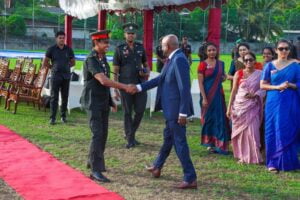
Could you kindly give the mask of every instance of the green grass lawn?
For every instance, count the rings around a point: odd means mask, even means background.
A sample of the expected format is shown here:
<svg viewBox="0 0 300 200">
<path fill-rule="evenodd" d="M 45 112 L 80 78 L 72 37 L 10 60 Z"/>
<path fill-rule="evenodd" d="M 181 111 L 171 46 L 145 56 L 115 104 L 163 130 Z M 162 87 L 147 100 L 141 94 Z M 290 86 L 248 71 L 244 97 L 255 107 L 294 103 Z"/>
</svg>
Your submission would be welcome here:
<svg viewBox="0 0 300 200">
<path fill-rule="evenodd" d="M 151 163 L 157 154 L 162 142 L 162 133 L 164 126 L 164 120 L 161 113 L 156 113 L 150 119 L 148 110 L 137 133 L 137 139 L 143 143 L 136 148 L 128 150 L 124 148 L 122 112 L 111 113 L 109 135 L 106 152 L 107 175 L 113 182 L 109 184 L 101 184 L 106 188 L 119 193 L 127 199 L 182 199 L 186 200 L 207 199 L 300 199 L 300 172 L 287 172 L 276 175 L 268 173 L 265 167 L 260 165 L 238 165 L 232 155 L 224 156 L 207 153 L 206 148 L 199 145 L 201 127 L 198 119 L 188 125 L 188 138 L 192 159 L 196 168 L 198 178 L 199 190 L 179 191 L 172 188 L 173 184 L 182 179 L 182 168 L 173 150 L 164 168 L 160 179 L 154 179 L 144 170 L 144 166 Z M 58 124 L 54 126 L 48 125 L 49 113 L 37 110 L 23 103 L 19 105 L 17 115 L 4 110 L 2 100 L 0 115 L 0 124 L 7 126 L 41 148 L 50 153 L 63 162 L 87 175 L 90 173 L 85 167 L 89 143 L 91 137 L 85 113 L 77 109 L 72 110 L 68 124 Z M 193 79 L 197 78 L 197 70 L 198 62 L 194 62 L 191 68 L 191 75 Z M 227 72 L 231 59 L 229 55 L 222 55 L 220 59 L 224 61 Z M 227 80 L 224 84 L 227 100 L 229 95 L 229 83 Z M 83 61 L 77 61 L 75 68 L 80 69 Z M 15 59 L 11 59 L 11 66 L 15 65 Z M 40 59 L 33 62 L 39 64 Z"/>
<path fill-rule="evenodd" d="M 126 198 L 131 200 L 138 199 L 182 199 L 186 200 L 207 199 L 300 199 L 300 172 L 287 172 L 276 175 L 268 173 L 265 167 L 261 165 L 239 165 L 232 155 L 225 156 L 221 155 L 209 154 L 206 150 L 206 148 L 199 145 L 199 138 L 201 127 L 198 120 L 188 124 L 187 138 L 190 148 L 190 152 L 197 172 L 199 188 L 198 190 L 183 191 L 179 191 L 172 188 L 173 184 L 182 179 L 182 168 L 173 150 L 162 172 L 162 177 L 159 179 L 154 179 L 145 171 L 144 166 L 151 163 L 154 159 L 158 152 L 162 141 L 162 133 L 164 126 L 164 120 L 161 113 L 156 113 L 150 119 L 148 110 L 137 133 L 137 138 L 143 144 L 131 150 L 124 149 L 125 142 L 123 138 L 123 121 L 121 111 L 116 113 L 112 113 L 110 117 L 109 136 L 105 155 L 108 172 L 105 174 L 114 181 L 109 184 L 100 184 L 105 187 L 120 194 Z M 59 160 L 88 175 L 89 171 L 85 168 L 91 134 L 88 127 L 86 114 L 78 109 L 73 109 L 69 118 L 69 124 L 63 124 L 59 123 L 54 126 L 48 125 L 49 113 L 38 110 L 23 103 L 19 105 L 17 114 L 13 114 L 3 109 L 3 103 L 2 102 L 0 114 L 0 124 L 7 126 L 44 150 L 52 154 Z"/>
<path fill-rule="evenodd" d="M 197 171 L 199 189 L 194 191 L 179 191 L 172 188 L 173 184 L 183 178 L 179 161 L 173 151 L 163 170 L 163 176 L 159 179 L 153 179 L 144 169 L 144 165 L 150 164 L 158 153 L 162 140 L 162 133 L 164 126 L 164 120 L 161 113 L 155 113 L 151 119 L 147 110 L 140 128 L 137 133 L 137 137 L 143 144 L 135 149 L 128 150 L 124 148 L 125 142 L 123 138 L 123 121 L 121 112 L 111 113 L 109 135 L 106 153 L 106 160 L 108 171 L 107 176 L 114 181 L 110 184 L 101 184 L 106 188 L 119 193 L 127 199 L 182 199 L 186 200 L 203 199 L 300 199 L 300 172 L 281 173 L 277 175 L 268 173 L 264 166 L 254 165 L 238 165 L 232 155 L 225 156 L 209 154 L 204 147 L 199 145 L 201 127 L 198 119 L 188 125 L 188 140 L 193 161 Z M 70 123 L 65 125 L 60 123 L 55 126 L 48 125 L 49 113 L 37 110 L 21 102 L 18 108 L 16 116 L 1 108 L 0 113 L 0 123 L 10 128 L 51 154 L 72 167 L 88 175 L 89 171 L 85 167 L 89 144 L 91 135 L 89 130 L 85 113 L 75 108 L 69 117 Z M 191 68 L 191 77 L 196 79 L 198 62 L 194 62 Z M 227 72 L 231 59 L 229 55 L 222 55 L 220 59 L 225 62 Z M 229 83 L 227 80 L 224 84 L 227 100 L 229 95 Z M 82 62 L 78 61 L 76 65 L 77 70 L 81 68 Z M 40 60 L 34 60 L 38 65 Z M 12 64 L 16 61 L 12 59 Z"/>
</svg>

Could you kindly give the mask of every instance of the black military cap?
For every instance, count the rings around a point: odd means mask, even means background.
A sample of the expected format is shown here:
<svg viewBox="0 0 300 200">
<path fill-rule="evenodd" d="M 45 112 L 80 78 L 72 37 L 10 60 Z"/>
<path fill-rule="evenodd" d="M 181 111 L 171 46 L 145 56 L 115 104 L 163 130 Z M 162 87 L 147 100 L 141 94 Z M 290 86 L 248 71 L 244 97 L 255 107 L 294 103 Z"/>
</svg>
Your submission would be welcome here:
<svg viewBox="0 0 300 200">
<path fill-rule="evenodd" d="M 112 31 L 108 30 L 99 30 L 99 31 L 91 33 L 90 35 L 92 40 L 108 40 L 109 38 L 109 33 Z"/>
<path fill-rule="evenodd" d="M 138 29 L 138 25 L 134 23 L 130 23 L 132 22 L 128 23 L 127 23 L 123 25 L 124 32 L 129 33 L 136 33 L 137 29 Z"/>
</svg>

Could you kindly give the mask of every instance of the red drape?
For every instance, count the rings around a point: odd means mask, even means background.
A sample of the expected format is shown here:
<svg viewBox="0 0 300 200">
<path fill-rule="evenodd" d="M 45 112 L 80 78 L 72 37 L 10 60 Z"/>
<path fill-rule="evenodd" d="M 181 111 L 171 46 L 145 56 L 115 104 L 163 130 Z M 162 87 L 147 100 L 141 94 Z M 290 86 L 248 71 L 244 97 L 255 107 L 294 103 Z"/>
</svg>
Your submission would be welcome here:
<svg viewBox="0 0 300 200">
<path fill-rule="evenodd" d="M 143 41 L 144 47 L 146 51 L 147 61 L 150 69 L 152 69 L 152 61 L 153 43 L 153 10 L 145 10 L 144 13 L 144 36 Z"/>
<path fill-rule="evenodd" d="M 65 41 L 66 45 L 69 45 L 67 46 L 72 47 L 72 21 L 73 17 L 69 15 L 66 15 L 65 18 L 65 32 L 66 36 L 65 37 Z"/>
<path fill-rule="evenodd" d="M 219 47 L 220 46 L 221 28 L 221 18 L 222 12 L 221 8 L 211 8 L 209 11 L 208 28 L 208 34 L 206 40 L 215 44 Z"/>
<path fill-rule="evenodd" d="M 107 11 L 105 10 L 101 10 L 100 12 L 99 10 L 98 17 L 98 30 L 105 30 L 106 28 L 106 27 Z"/>
</svg>

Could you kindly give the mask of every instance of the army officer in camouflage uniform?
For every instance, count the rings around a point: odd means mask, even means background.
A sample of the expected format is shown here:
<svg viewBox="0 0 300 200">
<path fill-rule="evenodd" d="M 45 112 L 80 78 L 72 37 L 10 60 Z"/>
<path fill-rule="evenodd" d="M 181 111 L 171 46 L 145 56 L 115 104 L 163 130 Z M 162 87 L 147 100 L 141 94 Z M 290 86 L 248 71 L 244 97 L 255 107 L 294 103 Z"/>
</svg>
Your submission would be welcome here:
<svg viewBox="0 0 300 200">
<path fill-rule="evenodd" d="M 126 43 L 119 45 L 116 49 L 113 60 L 114 70 L 115 75 L 114 80 L 122 83 L 129 84 L 138 84 L 144 82 L 148 76 L 150 71 L 147 62 L 146 57 L 145 50 L 142 44 L 135 41 L 136 35 L 137 25 L 133 23 L 128 23 L 123 26 Z M 127 142 L 126 148 L 131 148 L 140 143 L 135 139 L 135 133 L 139 126 L 143 116 L 145 110 L 147 99 L 147 93 L 143 92 L 132 95 L 121 91 L 121 97 L 122 103 L 124 110 L 124 119 L 125 133 L 128 144 Z M 118 100 L 120 95 L 118 90 L 115 90 L 116 98 Z M 135 114 L 132 119 L 133 109 Z"/>
<path fill-rule="evenodd" d="M 127 86 L 109 79 L 110 75 L 110 69 L 106 59 L 105 53 L 107 52 L 109 45 L 109 31 L 105 30 L 90 34 L 93 41 L 93 50 L 87 57 L 84 63 L 83 75 L 84 77 L 84 89 L 80 100 L 83 108 L 87 111 L 89 124 L 92 134 L 92 140 L 90 146 L 88 165 L 88 167 L 91 167 L 92 172 L 90 176 L 93 179 L 103 182 L 110 182 L 110 180 L 101 173 L 105 171 L 104 152 L 108 134 L 108 120 L 110 107 L 113 107 L 116 111 L 116 106 L 112 100 L 110 92 L 110 87 L 126 90 Z"/>
</svg>

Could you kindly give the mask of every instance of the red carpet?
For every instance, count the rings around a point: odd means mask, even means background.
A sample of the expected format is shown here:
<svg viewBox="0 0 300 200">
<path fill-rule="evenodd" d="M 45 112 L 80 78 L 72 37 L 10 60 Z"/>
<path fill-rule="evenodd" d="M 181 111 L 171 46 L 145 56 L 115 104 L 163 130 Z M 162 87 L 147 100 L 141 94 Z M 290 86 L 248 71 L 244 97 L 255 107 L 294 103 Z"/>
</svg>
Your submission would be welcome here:
<svg viewBox="0 0 300 200">
<path fill-rule="evenodd" d="M 67 199 L 74 200 L 119 200 L 124 199 L 119 195 L 104 188 L 97 184 L 81 173 L 73 169 L 67 165 L 57 160 L 50 154 L 41 150 L 37 147 L 28 141 L 7 128 L 0 125 L 0 177 L 9 185 L 16 190 L 16 192 L 26 200 L 63 200 Z"/>
</svg>

